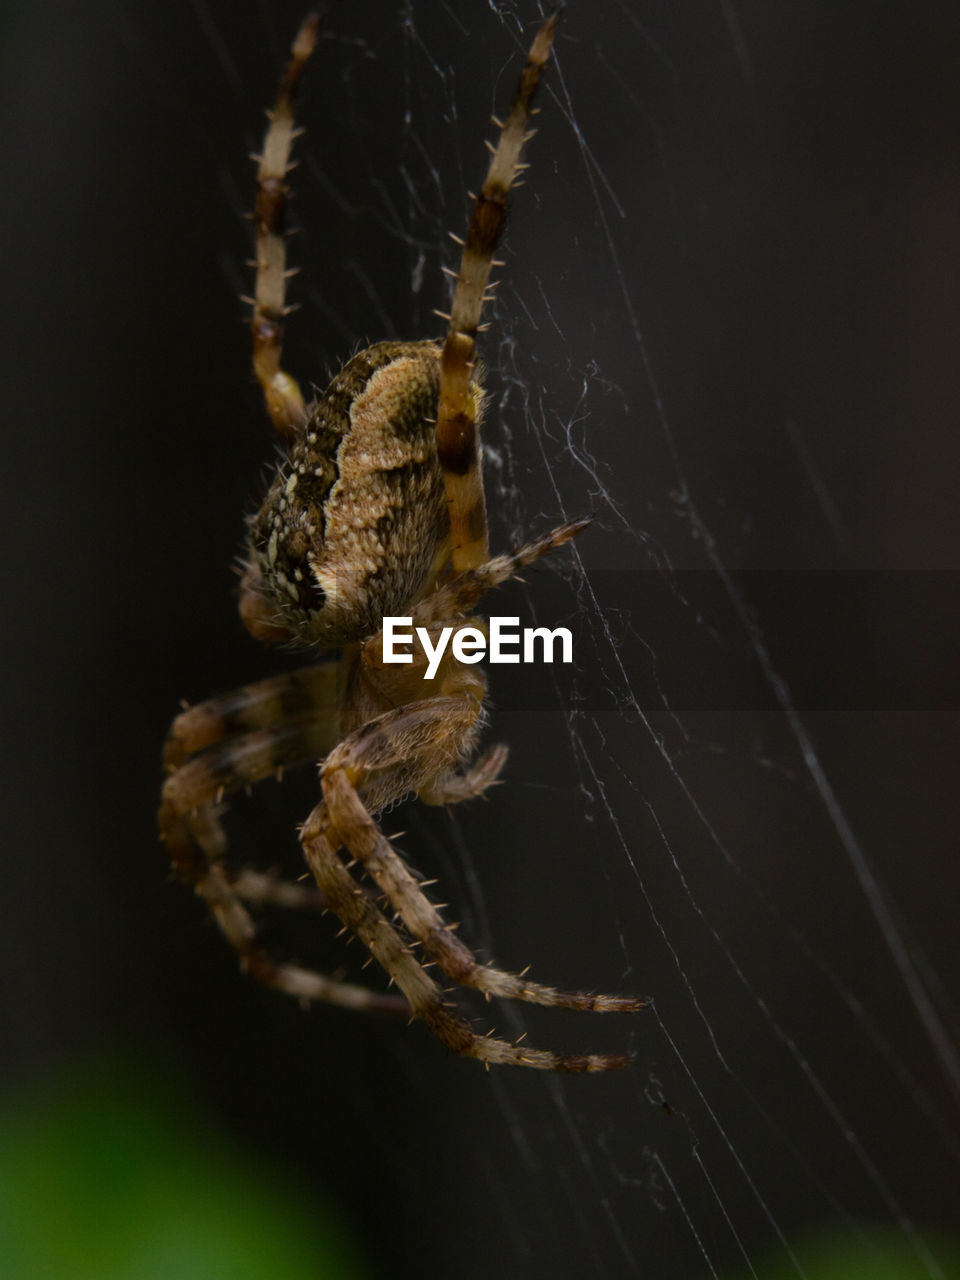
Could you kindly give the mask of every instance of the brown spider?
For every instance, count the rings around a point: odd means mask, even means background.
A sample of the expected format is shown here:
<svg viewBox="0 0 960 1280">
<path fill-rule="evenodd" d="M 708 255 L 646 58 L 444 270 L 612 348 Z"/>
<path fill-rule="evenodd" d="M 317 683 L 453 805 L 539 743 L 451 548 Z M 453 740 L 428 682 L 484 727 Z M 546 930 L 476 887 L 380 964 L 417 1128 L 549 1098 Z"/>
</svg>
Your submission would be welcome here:
<svg viewBox="0 0 960 1280">
<path fill-rule="evenodd" d="M 410 616 L 434 641 L 443 625 L 484 627 L 474 611 L 484 593 L 579 533 L 585 521 L 565 524 L 510 555 L 489 557 L 477 427 L 484 398 L 475 369 L 475 342 L 509 190 L 518 172 L 532 100 L 556 32 L 556 14 L 541 24 L 496 147 L 468 229 L 445 342 L 380 343 L 351 358 L 316 404 L 307 407 L 295 380 L 280 368 L 286 277 L 282 224 L 292 141 L 294 92 L 316 41 L 317 17 L 309 16 L 295 39 L 264 141 L 256 201 L 256 288 L 252 306 L 253 362 L 271 419 L 288 447 L 263 505 L 252 520 L 240 599 L 241 620 L 256 638 L 341 653 L 324 664 L 277 676 L 190 708 L 174 719 L 166 744 L 160 828 L 176 868 L 204 899 L 247 970 L 268 985 L 302 999 L 420 1016 L 450 1050 L 485 1061 L 572 1072 L 605 1070 L 627 1064 L 626 1054 L 562 1056 L 479 1034 L 455 1010 L 412 950 L 417 945 L 448 979 L 486 994 L 596 1012 L 640 1010 L 645 1001 L 619 996 L 564 993 L 481 963 L 453 933 L 372 817 L 411 792 L 430 805 L 448 805 L 479 795 L 498 779 L 508 752 L 501 744 L 469 764 L 484 719 L 485 675 L 447 650 L 433 680 L 426 682 L 427 656 L 415 638 L 406 666 L 384 663 L 383 616 Z M 220 820 L 223 797 L 290 766 L 319 760 L 322 797 L 299 833 L 304 854 L 319 891 L 249 870 L 234 874 L 226 864 L 226 838 Z M 272 958 L 259 944 L 247 902 L 295 907 L 324 905 L 367 947 L 403 996 L 372 992 Z M 374 895 L 351 876 L 340 850 L 357 862 L 396 914 L 400 928 L 386 919 Z"/>
</svg>

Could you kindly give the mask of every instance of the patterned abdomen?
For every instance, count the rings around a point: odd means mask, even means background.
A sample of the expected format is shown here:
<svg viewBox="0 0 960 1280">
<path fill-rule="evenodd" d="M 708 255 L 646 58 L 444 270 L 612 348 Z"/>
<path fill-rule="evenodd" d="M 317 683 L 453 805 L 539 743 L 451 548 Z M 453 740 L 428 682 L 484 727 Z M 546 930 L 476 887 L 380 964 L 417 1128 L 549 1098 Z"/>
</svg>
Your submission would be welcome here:
<svg viewBox="0 0 960 1280">
<path fill-rule="evenodd" d="M 435 425 L 439 385 L 439 347 L 432 342 L 378 344 L 363 351 L 349 361 L 324 394 L 277 473 L 263 505 L 251 522 L 250 541 L 266 599 L 299 643 L 339 646 L 378 632 L 384 615 L 403 614 L 422 586 L 432 566 L 448 553 L 449 530 L 443 481 L 436 454 Z"/>
</svg>

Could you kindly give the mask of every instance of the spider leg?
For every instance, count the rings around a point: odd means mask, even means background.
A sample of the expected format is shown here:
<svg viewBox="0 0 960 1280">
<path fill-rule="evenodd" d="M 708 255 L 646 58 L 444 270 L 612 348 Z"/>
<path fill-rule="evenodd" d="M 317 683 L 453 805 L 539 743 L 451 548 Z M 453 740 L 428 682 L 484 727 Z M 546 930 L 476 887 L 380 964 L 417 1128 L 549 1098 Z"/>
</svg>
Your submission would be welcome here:
<svg viewBox="0 0 960 1280">
<path fill-rule="evenodd" d="M 456 983 L 494 995 L 538 1004 L 595 1012 L 633 1012 L 643 1007 L 647 1001 L 638 998 L 562 992 L 483 964 L 452 933 L 409 870 L 380 831 L 357 791 L 382 796 L 384 792 L 376 777 L 404 769 L 404 778 L 416 787 L 414 755 L 436 757 L 446 734 L 456 741 L 462 738 L 462 723 L 476 716 L 477 701 L 470 695 L 427 699 L 393 710 L 351 734 L 333 749 L 321 767 L 321 781 L 332 828 L 352 856 L 362 863 L 397 912 L 407 930 L 421 943 L 426 954 Z"/>
<path fill-rule="evenodd" d="M 284 318 L 290 310 L 285 303 L 287 273 L 285 244 L 282 229 L 284 212 L 290 189 L 285 179 L 290 171 L 289 156 L 297 131 L 294 126 L 293 100 L 305 64 L 315 48 L 319 19 L 317 14 L 309 14 L 304 20 L 292 45 L 291 56 L 280 82 L 276 103 L 270 117 L 259 162 L 254 218 L 256 226 L 256 276 L 252 318 L 253 364 L 274 427 L 284 439 L 292 439 L 308 417 L 298 382 L 280 368 Z"/>
<path fill-rule="evenodd" d="M 192 816 L 161 809 L 161 832 L 177 865 L 183 868 L 187 860 L 183 855 L 189 848 L 190 876 L 198 894 L 204 899 L 222 932 L 237 952 L 243 968 L 263 984 L 303 1001 L 321 1001 L 349 1009 L 395 1014 L 409 1013 L 407 1000 L 335 980 L 297 965 L 278 963 L 262 948 L 256 945 L 256 927 L 225 870 L 211 855 L 211 847 L 215 855 L 221 832 L 215 823 L 212 829 L 205 809 Z M 202 868 L 197 866 L 196 851 L 199 846 L 208 857 Z"/>
<path fill-rule="evenodd" d="M 337 703 L 337 694 L 342 672 L 340 664 L 333 660 L 322 664 L 302 668 L 260 681 L 187 708 L 173 721 L 165 743 L 163 760 L 165 773 L 170 773 L 200 751 L 242 732 L 269 728 L 284 719 L 319 709 L 333 710 Z"/>
<path fill-rule="evenodd" d="M 220 803 L 228 795 L 277 774 L 281 770 L 321 759 L 336 739 L 336 725 L 332 711 L 326 709 L 287 717 L 276 724 L 246 733 L 240 733 L 196 753 L 169 774 L 164 783 L 160 813 L 160 829 L 177 870 L 196 885 L 204 871 L 204 860 L 221 860 L 226 852 L 226 837 L 219 820 Z M 179 719 L 191 716 L 188 710 Z"/>
<path fill-rule="evenodd" d="M 450 512 L 454 569 L 459 571 L 480 565 L 489 557 L 477 420 L 480 399 L 471 386 L 478 331 L 495 251 L 505 216 L 508 194 L 516 179 L 534 95 L 553 43 L 558 17 L 556 13 L 542 23 L 530 49 L 509 116 L 500 127 L 500 135 L 470 221 L 449 318 L 449 331 L 442 351 L 437 433 L 438 458 L 442 467 Z"/>
<path fill-rule="evenodd" d="M 490 749 L 466 770 L 442 775 L 419 791 L 419 798 L 426 804 L 433 806 L 443 806 L 458 803 L 475 798 L 482 794 L 491 786 L 496 784 L 508 757 L 509 749 L 505 744 L 498 744 Z"/>
<path fill-rule="evenodd" d="M 251 868 L 244 868 L 233 877 L 232 884 L 235 891 L 242 899 L 255 905 L 270 905 L 297 910 L 310 910 L 323 912 L 328 909 L 326 902 L 315 886 L 286 881 L 273 872 L 261 872 Z"/>
<path fill-rule="evenodd" d="M 238 754 L 247 775 L 244 786 L 277 769 L 312 762 L 321 757 L 337 735 L 332 730 L 312 743 L 305 738 L 303 755 L 286 756 L 282 764 L 269 753 L 258 763 L 256 753 L 249 754 L 250 742 L 237 743 L 238 736 L 250 730 L 277 730 L 283 721 L 323 709 L 325 716 L 333 715 L 342 674 L 341 664 L 334 660 L 318 665 L 302 668 L 249 685 L 188 708 L 173 720 L 164 748 L 163 761 L 165 774 L 173 773 L 198 754 L 231 738 L 219 760 L 212 757 L 202 765 L 204 770 L 229 774 L 231 754 Z M 299 909 L 326 909 L 315 887 L 286 882 L 276 875 L 245 868 L 231 877 L 236 894 L 254 904 L 269 904 Z M 293 742 L 287 734 L 288 749 Z"/>
<path fill-rule="evenodd" d="M 341 837 L 332 830 L 327 805 L 322 801 L 312 812 L 301 832 L 304 854 L 321 890 L 337 916 L 364 944 L 405 995 L 413 1011 L 452 1052 L 491 1064 L 513 1065 L 564 1072 L 602 1071 L 630 1065 L 627 1055 L 591 1055 L 561 1056 L 548 1051 L 531 1049 L 477 1032 L 444 1002 L 443 993 L 414 956 L 411 949 L 345 868 L 336 851 Z"/>
<path fill-rule="evenodd" d="M 429 626 L 468 614 L 487 592 L 516 575 L 520 569 L 534 562 L 551 551 L 567 543 L 589 525 L 589 519 L 581 519 L 561 525 L 542 537 L 522 546 L 515 553 L 497 556 L 477 566 L 457 574 L 435 591 L 418 602 L 411 611 L 413 626 Z"/>
<path fill-rule="evenodd" d="M 241 897 L 287 906 L 318 906 L 316 891 L 275 881 L 249 870 L 234 878 L 225 866 L 226 836 L 220 821 L 221 800 L 229 793 L 273 775 L 278 769 L 321 759 L 337 735 L 331 707 L 289 715 L 275 724 L 227 737 L 233 726 L 261 722 L 284 694 L 290 699 L 306 698 L 311 677 L 322 671 L 321 684 L 329 677 L 329 667 L 268 680 L 186 711 L 174 722 L 165 752 L 170 772 L 165 784 L 159 818 L 160 831 L 174 865 L 208 905 L 220 929 L 237 952 L 244 968 L 261 982 L 302 1000 L 320 1000 L 349 1008 L 395 1013 L 410 1012 L 405 1000 L 334 980 L 296 965 L 278 963 L 256 944 L 256 926 Z"/>
</svg>

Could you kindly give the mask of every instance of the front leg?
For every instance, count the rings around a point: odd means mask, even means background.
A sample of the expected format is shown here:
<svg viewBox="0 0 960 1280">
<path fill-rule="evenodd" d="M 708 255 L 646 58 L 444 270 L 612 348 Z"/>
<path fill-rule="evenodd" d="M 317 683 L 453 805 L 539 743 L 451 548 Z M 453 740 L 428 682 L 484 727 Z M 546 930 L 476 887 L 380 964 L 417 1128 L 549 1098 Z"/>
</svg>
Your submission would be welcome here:
<svg viewBox="0 0 960 1280">
<path fill-rule="evenodd" d="M 430 627 L 464 618 L 475 609 L 482 597 L 496 587 L 517 576 L 520 570 L 553 551 L 565 545 L 590 525 L 590 518 L 580 518 L 558 526 L 546 534 L 520 547 L 515 552 L 496 556 L 474 567 L 460 572 L 418 602 L 412 610 L 413 625 Z"/>
</svg>

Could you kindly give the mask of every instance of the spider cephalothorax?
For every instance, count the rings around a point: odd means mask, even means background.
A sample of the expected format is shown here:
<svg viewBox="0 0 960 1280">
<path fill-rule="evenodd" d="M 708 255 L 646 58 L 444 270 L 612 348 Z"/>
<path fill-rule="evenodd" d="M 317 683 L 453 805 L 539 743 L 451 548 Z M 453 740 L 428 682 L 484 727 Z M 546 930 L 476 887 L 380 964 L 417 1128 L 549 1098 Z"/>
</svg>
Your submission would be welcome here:
<svg viewBox="0 0 960 1280">
<path fill-rule="evenodd" d="M 248 970 L 265 983 L 300 998 L 417 1015 L 454 1051 L 485 1061 L 568 1071 L 603 1070 L 626 1064 L 625 1054 L 562 1056 L 478 1034 L 447 1002 L 412 946 L 451 980 L 484 993 L 580 1010 L 633 1012 L 645 1003 L 635 998 L 562 992 L 480 963 L 457 937 L 377 824 L 374 816 L 408 794 L 438 806 L 478 796 L 497 779 L 508 754 L 501 745 L 472 760 L 484 719 L 485 675 L 448 647 L 430 673 L 428 656 L 445 630 L 485 627 L 475 610 L 485 593 L 577 534 L 585 522 L 567 523 L 510 555 L 489 557 L 478 435 L 483 396 L 476 374 L 475 340 L 507 197 L 518 167 L 533 95 L 552 45 L 557 18 L 546 19 L 538 32 L 469 226 L 445 342 L 381 343 L 354 355 L 312 407 L 280 364 L 286 270 L 281 226 L 293 129 L 292 97 L 316 38 L 316 18 L 310 17 L 297 36 L 264 144 L 257 198 L 257 284 L 253 307 L 254 367 L 286 452 L 259 512 L 252 518 L 240 602 L 243 623 L 258 639 L 338 652 L 319 665 L 287 673 L 188 709 L 173 722 L 165 749 L 166 782 L 159 824 L 175 864 L 206 901 Z M 225 795 L 290 766 L 319 761 L 322 796 L 301 831 L 301 846 L 317 889 L 228 866 L 219 809 Z M 403 995 L 381 995 L 272 958 L 258 942 L 250 906 L 265 902 L 288 907 L 325 906 L 363 942 Z M 385 661 L 383 619 L 410 617 L 413 637 L 399 665 Z M 357 862 L 373 888 L 366 889 L 351 875 L 346 862 Z M 380 909 L 382 897 L 396 915 L 396 925 Z"/>
</svg>

